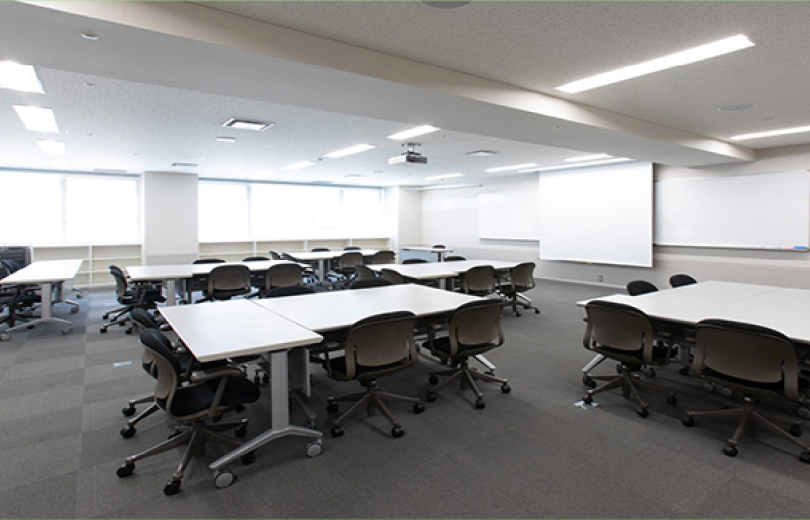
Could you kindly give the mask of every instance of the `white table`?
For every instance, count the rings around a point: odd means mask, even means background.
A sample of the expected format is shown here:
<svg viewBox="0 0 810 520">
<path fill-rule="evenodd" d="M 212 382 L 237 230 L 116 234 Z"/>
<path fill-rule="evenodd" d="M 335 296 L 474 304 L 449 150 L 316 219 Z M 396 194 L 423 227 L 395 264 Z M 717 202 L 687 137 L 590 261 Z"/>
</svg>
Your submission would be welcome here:
<svg viewBox="0 0 810 520">
<path fill-rule="evenodd" d="M 216 263 L 159 265 L 131 266 L 125 268 L 128 278 L 134 282 L 161 281 L 167 284 L 167 306 L 176 306 L 176 281 L 189 279 L 196 275 L 205 275 L 209 273 L 216 267 L 224 265 L 245 265 L 253 272 L 259 272 L 266 271 L 274 265 L 292 263 L 285 260 L 261 260 L 263 261 Z"/>
<path fill-rule="evenodd" d="M 437 261 L 442 262 L 444 258 L 445 254 L 453 252 L 453 249 L 447 248 L 439 248 L 428 246 L 402 246 L 399 248 L 403 251 L 411 251 L 425 253 L 433 253 L 437 255 Z"/>
<path fill-rule="evenodd" d="M 335 259 L 348 252 L 358 252 L 364 257 L 369 257 L 374 255 L 379 250 L 371 249 L 363 249 L 359 250 L 345 250 L 325 251 L 309 252 L 287 253 L 294 258 L 303 262 L 317 262 L 318 266 L 317 271 L 317 275 L 320 282 L 325 280 L 327 270 L 326 266 L 326 262 Z"/>
<path fill-rule="evenodd" d="M 209 465 L 210 470 L 217 470 L 234 460 L 274 440 L 288 436 L 300 436 L 317 440 L 307 445 L 307 455 L 312 456 L 320 455 L 322 433 L 316 430 L 290 425 L 289 415 L 288 351 L 296 347 L 319 343 L 323 338 L 318 334 L 256 304 L 251 300 L 240 299 L 220 302 L 211 302 L 188 306 L 161 307 L 160 312 L 196 358 L 201 362 L 205 362 L 234 357 L 269 353 L 271 370 L 271 424 L 269 429 Z"/>
<path fill-rule="evenodd" d="M 367 266 L 371 269 L 378 272 L 385 268 L 396 271 L 404 277 L 420 281 L 431 280 L 440 280 L 443 286 L 446 279 L 456 277 L 474 267 L 486 265 L 490 265 L 496 270 L 502 270 L 509 269 L 516 266 L 516 262 L 492 260 L 463 260 L 465 261 L 441 262 L 434 262 L 407 264 L 372 264 Z"/>
<path fill-rule="evenodd" d="M 29 285 L 39 285 L 41 302 L 40 317 L 17 326 L 5 330 L 0 336 L 0 340 L 4 341 L 10 339 L 10 333 L 16 330 L 33 326 L 42 323 L 55 322 L 67 325 L 62 330 L 62 334 L 69 334 L 72 330 L 72 322 L 52 316 L 52 307 L 54 300 L 53 294 L 55 287 L 57 291 L 56 301 L 72 305 L 71 313 L 76 313 L 79 309 L 78 303 L 65 299 L 63 287 L 65 283 L 73 280 L 77 274 L 82 264 L 82 260 L 52 260 L 48 261 L 37 261 L 13 273 L 0 281 L 0 285 L 22 284 Z"/>
</svg>

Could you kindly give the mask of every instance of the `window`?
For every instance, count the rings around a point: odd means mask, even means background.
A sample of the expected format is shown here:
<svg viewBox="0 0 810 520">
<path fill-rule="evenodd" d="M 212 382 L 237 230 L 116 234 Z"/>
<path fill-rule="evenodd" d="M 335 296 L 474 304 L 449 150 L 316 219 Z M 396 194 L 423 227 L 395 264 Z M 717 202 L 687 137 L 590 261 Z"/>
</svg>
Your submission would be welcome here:
<svg viewBox="0 0 810 520">
<path fill-rule="evenodd" d="M 200 182 L 198 189 L 198 225 L 200 241 L 241 240 L 249 238 L 249 222 L 248 189 L 247 185 L 240 183 L 218 182 Z"/>
</svg>

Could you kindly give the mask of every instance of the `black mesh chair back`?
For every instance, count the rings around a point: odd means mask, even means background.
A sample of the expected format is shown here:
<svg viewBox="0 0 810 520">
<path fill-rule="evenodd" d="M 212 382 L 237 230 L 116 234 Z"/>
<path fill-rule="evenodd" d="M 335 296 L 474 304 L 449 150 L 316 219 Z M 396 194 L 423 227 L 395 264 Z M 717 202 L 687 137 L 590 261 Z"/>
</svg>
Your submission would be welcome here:
<svg viewBox="0 0 810 520">
<path fill-rule="evenodd" d="M 316 291 L 310 287 L 299 285 L 289 286 L 277 287 L 267 291 L 264 295 L 265 298 L 270 298 L 301 295 L 314 294 Z"/>
<path fill-rule="evenodd" d="M 282 258 L 282 256 L 277 252 L 273 250 L 269 250 L 268 253 L 273 260 L 281 260 Z"/>
<path fill-rule="evenodd" d="M 351 284 L 350 289 L 361 289 L 394 285 L 393 283 L 388 280 L 381 278 L 374 278 L 370 279 L 360 279 L 355 281 Z"/>
<path fill-rule="evenodd" d="M 329 252 L 330 250 L 330 248 L 326 247 L 315 247 L 311 249 L 311 252 Z"/>
<path fill-rule="evenodd" d="M 278 287 L 285 287 L 302 285 L 303 275 L 303 269 L 299 263 L 289 263 L 287 264 L 280 264 L 274 265 L 267 271 L 266 278 L 266 283 L 264 287 L 265 292 Z"/>
<path fill-rule="evenodd" d="M 355 270 L 356 280 L 370 280 L 377 279 L 376 273 L 364 264 L 355 264 Z"/>
<path fill-rule="evenodd" d="M 447 247 L 443 244 L 434 244 L 432 247 L 432 248 L 437 249 L 444 249 Z"/>
<path fill-rule="evenodd" d="M 271 259 L 269 257 L 261 256 L 252 256 L 251 257 L 247 257 L 242 260 L 244 262 L 267 261 Z"/>
<path fill-rule="evenodd" d="M 383 251 L 378 251 L 372 256 L 371 261 L 372 264 L 388 264 L 395 263 L 396 255 L 394 251 L 386 250 L 381 250 Z"/>
<path fill-rule="evenodd" d="M 671 276 L 669 280 L 670 286 L 674 288 L 689 285 L 696 284 L 698 281 L 689 275 L 685 274 L 676 274 Z"/>
<path fill-rule="evenodd" d="M 225 259 L 211 258 L 205 258 L 203 259 L 198 259 L 193 261 L 192 263 L 195 264 L 212 264 L 225 263 Z"/>
<path fill-rule="evenodd" d="M 249 267 L 242 265 L 222 265 L 214 268 L 208 275 L 208 284 L 205 294 L 205 300 L 227 300 L 235 296 L 251 293 L 251 273 Z"/>
<path fill-rule="evenodd" d="M 147 329 L 160 329 L 159 325 L 152 315 L 146 310 L 142 308 L 134 308 L 130 313 L 131 318 L 142 330 Z"/>
<path fill-rule="evenodd" d="M 496 285 L 495 271 L 493 266 L 476 266 L 466 271 L 463 275 L 463 280 L 462 289 L 465 293 L 478 296 L 485 296 L 491 294 L 495 291 Z"/>
<path fill-rule="evenodd" d="M 388 268 L 383 268 L 380 272 L 380 277 L 389 281 L 393 284 L 403 284 L 407 283 L 404 277 L 396 271 Z"/>
<path fill-rule="evenodd" d="M 9 273 L 13 273 L 21 269 L 20 264 L 14 260 L 10 259 L 0 259 L 0 264 L 4 265 L 8 269 Z"/>
<path fill-rule="evenodd" d="M 645 294 L 658 291 L 658 288 L 653 284 L 647 281 L 643 280 L 634 280 L 627 283 L 626 289 L 629 295 L 634 296 Z"/>
<path fill-rule="evenodd" d="M 338 257 L 338 270 L 343 274 L 353 274 L 355 270 L 356 265 L 365 263 L 361 253 L 354 251 L 350 251 L 342 254 Z"/>
</svg>

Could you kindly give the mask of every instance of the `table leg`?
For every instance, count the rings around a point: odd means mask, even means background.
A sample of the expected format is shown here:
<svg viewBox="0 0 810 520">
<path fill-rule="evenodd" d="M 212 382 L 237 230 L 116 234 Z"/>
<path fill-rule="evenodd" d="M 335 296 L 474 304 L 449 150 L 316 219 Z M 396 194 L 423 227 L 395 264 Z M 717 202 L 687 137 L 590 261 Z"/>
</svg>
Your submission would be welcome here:
<svg viewBox="0 0 810 520">
<path fill-rule="evenodd" d="M 41 301 L 40 317 L 5 330 L 4 335 L 14 331 L 34 326 L 42 323 L 53 322 L 62 323 L 67 325 L 62 331 L 63 334 L 69 334 L 72 330 L 72 322 L 59 318 L 52 317 L 52 302 L 53 282 L 40 283 Z"/>
<path fill-rule="evenodd" d="M 176 306 L 176 279 L 166 279 L 167 289 L 167 306 Z"/>
<path fill-rule="evenodd" d="M 319 440 L 324 436 L 322 432 L 312 429 L 290 425 L 289 418 L 288 350 L 279 350 L 271 353 L 271 428 L 210 464 L 209 469 L 217 470 L 238 458 L 274 440 L 288 436 L 299 436 Z M 320 443 L 317 452 L 310 456 L 314 456 L 320 453 Z M 307 450 L 308 456 L 310 452 L 309 444 Z"/>
</svg>

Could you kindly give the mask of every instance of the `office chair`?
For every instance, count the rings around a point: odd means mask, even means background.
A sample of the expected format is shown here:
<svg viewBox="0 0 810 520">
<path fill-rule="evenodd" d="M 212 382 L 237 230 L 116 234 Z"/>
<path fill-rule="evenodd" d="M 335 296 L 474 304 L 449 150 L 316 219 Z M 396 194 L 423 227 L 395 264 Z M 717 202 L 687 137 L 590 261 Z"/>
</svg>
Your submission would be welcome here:
<svg viewBox="0 0 810 520">
<path fill-rule="evenodd" d="M 501 283 L 499 282 L 497 289 L 506 299 L 508 304 L 511 304 L 512 309 L 516 316 L 521 316 L 517 306 L 519 302 L 524 309 L 534 309 L 536 315 L 540 313 L 539 309 L 523 294 L 535 287 L 535 281 L 533 277 L 535 266 L 534 262 L 524 262 L 510 269 L 508 279 Z"/>
<path fill-rule="evenodd" d="M 271 259 L 274 260 L 281 260 L 282 258 L 281 254 L 273 250 L 269 250 L 268 253 L 269 254 Z"/>
<path fill-rule="evenodd" d="M 396 255 L 394 251 L 386 250 L 382 250 L 376 252 L 372 257 L 370 263 L 375 264 L 388 264 L 395 263 L 396 259 Z"/>
<path fill-rule="evenodd" d="M 495 270 L 492 266 L 484 265 L 482 266 L 476 266 L 471 268 L 464 273 L 461 283 L 462 291 L 467 294 L 484 297 L 489 295 L 495 292 L 496 286 Z"/>
<path fill-rule="evenodd" d="M 122 326 L 131 321 L 130 313 L 134 308 L 155 309 L 158 303 L 166 302 L 166 298 L 162 296 L 160 289 L 147 285 L 142 285 L 130 287 L 122 270 L 114 265 L 108 267 L 116 283 L 116 297 L 118 302 L 122 307 L 106 313 L 101 317 L 105 320 L 110 319 L 109 323 L 104 324 L 100 329 L 100 333 L 106 333 L 109 327 L 116 324 Z M 126 334 L 131 334 L 133 330 L 132 325 L 125 330 Z"/>
<path fill-rule="evenodd" d="M 212 442 L 235 448 L 241 446 L 241 442 L 225 436 L 221 432 L 234 429 L 238 438 L 246 435 L 247 419 L 229 423 L 219 422 L 207 425 L 207 420 L 216 420 L 223 414 L 258 400 L 260 396 L 259 387 L 243 377 L 242 371 L 228 365 L 194 373 L 189 383 L 184 385 L 183 371 L 168 339 L 159 330 L 147 329 L 141 333 L 140 340 L 145 349 L 153 357 L 156 368 L 157 378 L 155 389 L 155 403 L 173 419 L 183 424 L 171 437 L 155 446 L 130 457 L 117 470 L 118 477 L 123 478 L 131 476 L 135 469 L 135 463 L 145 458 L 185 445 L 186 449 L 179 466 L 163 489 L 166 495 L 173 495 L 179 492 L 184 473 L 192 457 L 203 455 L 206 443 Z M 233 481 L 233 475 L 221 470 L 215 478 L 216 487 L 225 487 Z M 254 452 L 250 452 L 241 457 L 243 464 L 252 463 L 255 458 Z"/>
<path fill-rule="evenodd" d="M 248 297 L 256 297 L 260 296 L 265 286 L 266 271 L 251 271 L 251 286 L 257 291 Z M 251 256 L 243 259 L 242 262 L 270 261 L 270 257 L 260 256 Z"/>
<path fill-rule="evenodd" d="M 6 315 L 0 318 L 0 325 L 5 323 L 9 329 L 14 327 L 18 321 L 25 322 L 35 318 L 31 313 L 36 305 L 41 302 L 41 296 L 35 292 L 32 286 L 21 284 L 7 284 L 0 286 L 0 312 L 6 310 Z M 0 279 L 4 278 L 12 273 L 11 269 L 3 263 L 0 266 Z M 11 338 L 7 332 L 0 334 L 0 341 L 5 341 Z"/>
<path fill-rule="evenodd" d="M 670 286 L 674 288 L 683 286 L 688 285 L 696 284 L 698 281 L 689 275 L 685 274 L 676 274 L 671 276 L 669 280 Z"/>
<path fill-rule="evenodd" d="M 313 267 L 310 265 L 309 267 L 303 268 L 302 275 L 302 283 L 306 285 L 314 285 L 318 283 L 318 278 L 315 272 Z M 281 260 L 284 260 L 301 264 L 302 262 L 298 259 L 288 253 L 281 253 Z"/>
<path fill-rule="evenodd" d="M 658 291 L 658 288 L 653 284 L 647 281 L 643 280 L 634 280 L 627 283 L 626 288 L 629 295 L 634 296 L 645 294 Z"/>
<path fill-rule="evenodd" d="M 347 246 L 342 250 L 347 251 L 360 251 L 361 249 L 361 247 L 357 246 Z"/>
<path fill-rule="evenodd" d="M 200 292 L 204 293 L 208 286 L 208 275 L 198 274 L 200 275 L 194 275 L 186 281 L 186 290 L 188 297 L 188 303 L 193 302 L 193 292 Z M 213 258 L 203 258 L 192 261 L 192 264 L 216 264 L 225 263 L 225 259 Z"/>
<path fill-rule="evenodd" d="M 294 285 L 290 286 L 284 286 L 271 289 L 265 293 L 264 297 L 269 298 L 300 295 L 310 294 L 314 294 L 316 291 L 310 287 L 301 285 Z"/>
<path fill-rule="evenodd" d="M 375 278 L 371 279 L 360 279 L 355 281 L 351 284 L 350 289 L 361 289 L 394 285 L 393 283 L 388 280 L 381 278 Z"/>
<path fill-rule="evenodd" d="M 198 303 L 217 300 L 228 300 L 235 296 L 251 293 L 251 274 L 250 269 L 245 265 L 224 265 L 218 266 L 211 270 L 208 276 L 208 284 L 204 294 L 204 298 L 196 302 Z"/>
<path fill-rule="evenodd" d="M 425 408 L 421 400 L 396 394 L 384 393 L 378 389 L 377 382 L 379 378 L 393 374 L 416 364 L 418 356 L 414 338 L 416 318 L 412 312 L 401 311 L 372 316 L 359 321 L 350 328 L 342 346 L 345 353 L 343 357 L 331 358 L 327 355 L 324 365 L 330 378 L 339 381 L 358 381 L 365 388 L 364 392 L 336 398 L 331 396 L 328 400 L 327 411 L 332 414 L 338 411 L 338 402 L 350 401 L 355 403 L 342 415 L 333 421 L 331 433 L 334 438 L 344 435 L 342 424 L 350 415 L 365 407 L 370 416 L 378 409 L 392 424 L 391 435 L 396 438 L 405 434 L 399 422 L 384 404 L 386 400 L 401 401 L 413 403 L 413 413 L 421 413 Z"/>
<path fill-rule="evenodd" d="M 676 394 L 651 383 L 641 379 L 638 373 L 646 366 L 660 366 L 668 364 L 672 355 L 672 348 L 667 344 L 657 339 L 651 320 L 642 311 L 627 305 L 595 300 L 586 304 L 587 326 L 582 345 L 587 349 L 619 362 L 618 375 L 610 376 L 588 376 L 593 380 L 603 380 L 607 382 L 601 386 L 588 390 L 587 395 L 583 400 L 585 404 L 592 404 L 594 395 L 615 388 L 621 388 L 624 397 L 628 398 L 632 395 L 639 404 L 636 412 L 641 418 L 649 416 L 648 405 L 637 390 L 641 388 L 667 394 L 667 402 L 674 405 L 677 401 Z"/>
<path fill-rule="evenodd" d="M 393 284 L 403 284 L 408 283 L 404 277 L 396 271 L 388 268 L 383 268 L 380 272 L 380 277 L 389 281 Z"/>
<path fill-rule="evenodd" d="M 263 288 L 263 294 L 266 295 L 270 290 L 281 287 L 298 286 L 303 285 L 303 267 L 297 263 L 291 263 L 287 264 L 277 264 L 270 267 L 266 274 L 266 282 Z"/>
<path fill-rule="evenodd" d="M 443 244 L 435 244 L 431 247 L 434 249 L 444 249 L 447 247 Z"/>
<path fill-rule="evenodd" d="M 434 386 L 428 390 L 427 400 L 431 402 L 436 400 L 436 391 L 453 382 L 458 381 L 462 390 L 469 389 L 476 395 L 475 408 L 480 409 L 485 407 L 483 395 L 475 381 L 479 380 L 500 383 L 502 392 L 508 394 L 511 390 L 508 380 L 470 369 L 468 364 L 471 357 L 475 357 L 504 344 L 504 336 L 501 326 L 501 303 L 493 300 L 480 300 L 463 304 L 450 315 L 449 322 L 448 335 L 436 338 L 429 334 L 429 341 L 422 345 L 428 347 L 432 354 L 440 359 L 449 361 L 453 368 L 430 373 L 429 382 Z M 440 383 L 439 376 L 450 376 Z"/>
<path fill-rule="evenodd" d="M 801 404 L 807 396 L 810 384 L 805 380 L 801 379 L 796 347 L 792 341 L 778 331 L 756 325 L 709 318 L 696 324 L 696 343 L 692 374 L 739 392 L 743 395 L 743 406 L 739 408 L 699 412 L 687 411 L 682 423 L 689 428 L 695 425 L 695 418 L 739 418 L 738 426 L 723 451 L 732 458 L 738 454 L 737 445 L 743 435 L 754 436 L 754 426 L 760 426 L 791 442 L 802 449 L 799 459 L 805 463 L 810 463 L 810 447 L 795 438 L 801 435 L 801 420 L 777 416 L 759 411 L 758 406 L 761 398 L 775 398 Z M 776 423 L 790 425 L 788 430 L 781 429 Z"/>
<path fill-rule="evenodd" d="M 366 265 L 364 264 L 356 264 L 355 267 L 355 281 L 364 280 L 373 280 L 378 278 L 377 274 Z"/>
<path fill-rule="evenodd" d="M 450 255 L 452 256 L 445 257 L 444 261 L 446 262 L 459 261 L 464 261 L 467 259 L 463 256 L 457 255 Z"/>
<path fill-rule="evenodd" d="M 333 282 L 333 286 L 339 286 L 344 289 L 356 276 L 356 265 L 365 263 L 362 254 L 356 251 L 349 251 L 342 254 L 338 257 L 338 264 L 334 271 L 338 278 Z"/>
<path fill-rule="evenodd" d="M 409 258 L 402 261 L 402 264 L 415 264 L 428 263 L 428 261 L 424 259 L 420 258 Z"/>
</svg>

